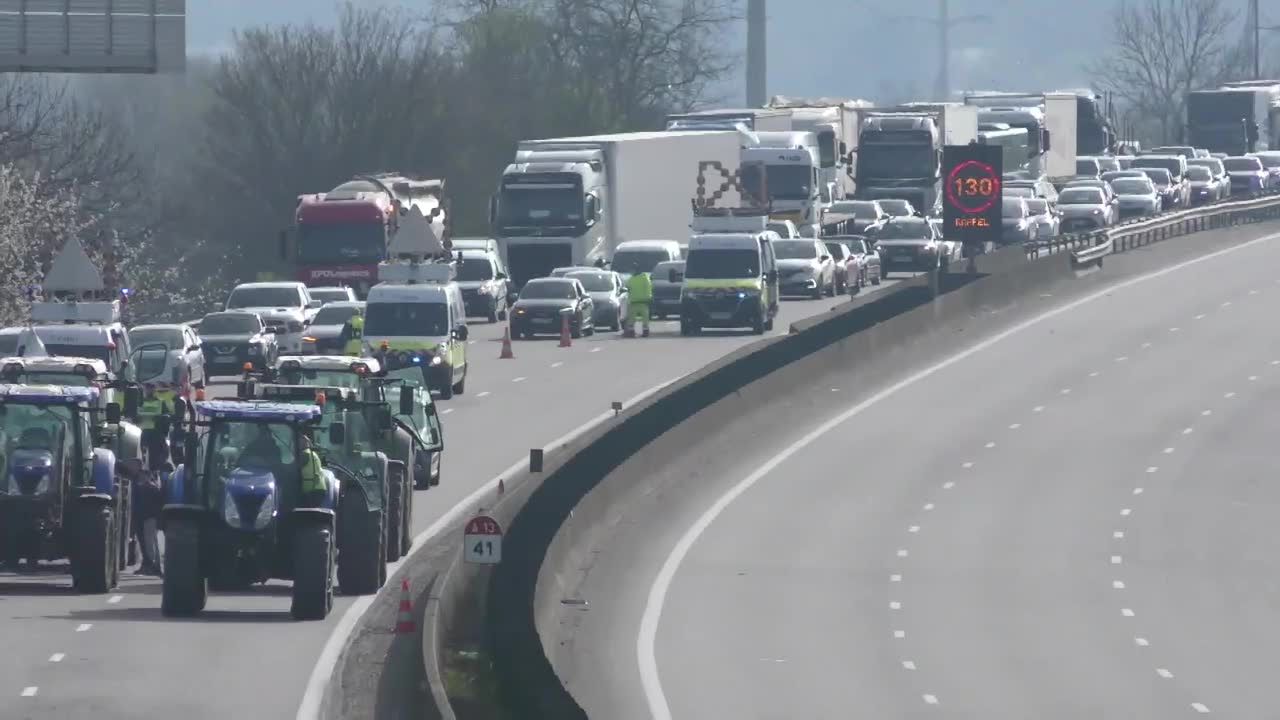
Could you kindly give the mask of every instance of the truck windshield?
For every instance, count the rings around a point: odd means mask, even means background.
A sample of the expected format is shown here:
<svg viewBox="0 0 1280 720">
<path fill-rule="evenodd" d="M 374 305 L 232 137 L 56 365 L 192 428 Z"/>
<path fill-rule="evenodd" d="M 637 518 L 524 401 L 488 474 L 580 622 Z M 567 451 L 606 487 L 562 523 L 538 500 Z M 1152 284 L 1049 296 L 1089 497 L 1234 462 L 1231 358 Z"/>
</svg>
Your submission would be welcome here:
<svg viewBox="0 0 1280 720">
<path fill-rule="evenodd" d="M 492 264 L 487 258 L 483 259 L 475 258 L 465 258 L 461 265 L 457 267 L 456 279 L 459 281 L 486 281 L 494 278 L 494 273 Z"/>
<path fill-rule="evenodd" d="M 304 224 L 299 226 L 298 260 L 301 264 L 316 265 L 369 264 L 377 263 L 385 258 L 386 235 L 385 226 L 380 222 Z"/>
<path fill-rule="evenodd" d="M 364 333 L 368 336 L 408 336 L 441 337 L 449 334 L 448 315 L 445 303 L 377 302 L 366 306 L 366 322 Z"/>
<path fill-rule="evenodd" d="M 611 269 L 616 272 L 627 274 L 632 274 L 644 272 L 651 272 L 658 263 L 665 260 L 670 260 L 670 255 L 667 251 L 653 250 L 622 250 L 615 254 L 611 263 Z"/>
<path fill-rule="evenodd" d="M 759 255 L 754 249 L 699 249 L 691 250 L 686 261 L 685 278 L 690 279 L 727 279 L 758 278 L 760 273 Z"/>
<path fill-rule="evenodd" d="M 813 178 L 812 165 L 767 165 L 767 187 L 770 199 L 791 200 L 805 200 L 811 197 Z M 744 166 L 741 171 L 742 181 L 747 191 L 759 197 L 760 192 L 760 174 L 757 166 Z"/>
<path fill-rule="evenodd" d="M 581 227 L 584 222 L 584 195 L 578 188 L 557 185 L 556 187 L 504 187 L 499 195 L 498 222 L 500 227 L 509 230 L 528 227 Z"/>
<path fill-rule="evenodd" d="M 922 144 L 864 145 L 858 149 L 858 172 L 872 178 L 935 178 L 938 168 L 935 154 L 929 144 Z"/>
</svg>

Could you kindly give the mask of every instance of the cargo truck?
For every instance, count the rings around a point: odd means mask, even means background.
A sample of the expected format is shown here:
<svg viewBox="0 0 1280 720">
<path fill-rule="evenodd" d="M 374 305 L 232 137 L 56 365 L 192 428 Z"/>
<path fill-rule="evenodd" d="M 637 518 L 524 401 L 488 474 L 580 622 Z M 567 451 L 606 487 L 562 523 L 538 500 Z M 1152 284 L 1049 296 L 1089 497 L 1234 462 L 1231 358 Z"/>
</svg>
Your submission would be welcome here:
<svg viewBox="0 0 1280 720">
<path fill-rule="evenodd" d="M 1280 129 L 1277 125 L 1273 108 L 1280 99 L 1280 81 L 1256 81 L 1225 84 L 1218 89 L 1194 91 L 1187 94 L 1187 142 L 1192 146 L 1232 155 L 1239 155 L 1273 149 L 1280 147 Z"/>
<path fill-rule="evenodd" d="M 864 199 L 899 198 L 908 200 L 919 210 L 932 214 L 941 213 L 942 151 L 945 145 L 965 145 L 978 140 L 977 108 L 957 103 L 911 103 L 868 114 L 860 131 L 856 171 L 857 183 L 856 198 Z"/>
<path fill-rule="evenodd" d="M 978 109 L 979 122 L 985 124 L 1003 124 L 1027 130 L 1028 160 L 1024 169 L 1027 175 L 1034 178 L 1046 177 L 1064 182 L 1074 176 L 1079 134 L 1077 121 L 1080 105 L 1079 95 L 1072 93 L 1025 94 L 998 92 L 973 92 L 965 95 L 965 103 Z M 1004 172 L 1018 171 L 1006 161 Z"/>
<path fill-rule="evenodd" d="M 1073 150 L 1072 154 L 1097 155 L 1113 151 L 1116 139 L 1114 131 L 1103 110 L 1102 101 L 1093 91 L 1081 89 L 1034 93 L 995 91 L 972 91 L 964 94 L 964 103 L 993 111 L 1044 106 L 1044 98 L 1050 96 L 1069 98 L 1075 107 L 1072 123 L 1072 137 L 1070 143 Z M 1023 126 L 1011 119 L 1001 119 L 993 115 L 982 114 L 982 122 L 1007 122 L 1014 126 Z M 1066 135 L 1056 135 L 1055 140 L 1065 147 Z M 1044 174 L 1051 174 L 1046 167 Z"/>
<path fill-rule="evenodd" d="M 753 197 L 767 197 L 770 218 L 774 220 L 791 220 L 803 237 L 817 237 L 824 204 L 819 186 L 819 148 L 816 136 L 810 132 L 758 132 L 746 134 L 747 142 L 741 150 L 743 189 Z"/>
<path fill-rule="evenodd" d="M 816 134 L 820 163 L 819 169 L 820 185 L 824 203 L 853 196 L 855 189 L 855 165 L 859 129 L 865 116 L 874 110 L 873 104 L 865 100 L 850 100 L 831 98 L 815 98 L 811 99 L 774 96 L 767 105 L 771 108 L 790 110 L 791 116 L 791 131 L 810 132 Z"/>
<path fill-rule="evenodd" d="M 742 109 L 714 109 L 683 113 L 668 114 L 665 119 L 665 129 L 669 131 L 676 130 L 741 130 L 761 132 L 780 132 L 792 130 L 791 112 L 785 109 L 763 108 L 744 108 Z"/>
<path fill-rule="evenodd" d="M 512 164 L 507 166 L 489 208 L 493 234 L 503 249 L 510 278 L 517 288 L 529 279 L 545 276 L 557 267 L 594 264 L 597 260 L 608 260 L 619 243 L 630 240 L 687 240 L 693 212 L 689 200 L 697 179 L 700 161 L 714 161 L 729 177 L 737 171 L 744 136 L 737 130 L 705 130 L 632 133 L 521 141 Z M 707 185 L 714 190 L 723 181 L 717 173 L 707 177 Z"/>
</svg>

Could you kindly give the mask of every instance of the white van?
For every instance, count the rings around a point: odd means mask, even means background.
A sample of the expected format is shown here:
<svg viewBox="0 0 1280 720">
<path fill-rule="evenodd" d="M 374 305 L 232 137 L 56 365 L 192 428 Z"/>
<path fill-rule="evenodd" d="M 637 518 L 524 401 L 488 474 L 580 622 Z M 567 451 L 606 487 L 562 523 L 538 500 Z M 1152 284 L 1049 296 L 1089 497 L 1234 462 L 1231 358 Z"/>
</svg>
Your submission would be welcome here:
<svg viewBox="0 0 1280 720">
<path fill-rule="evenodd" d="M 610 269 L 622 275 L 624 281 L 634 274 L 640 272 L 651 272 L 658 263 L 682 259 L 681 243 L 674 240 L 635 240 L 620 243 L 615 250 L 610 265 Z"/>
<path fill-rule="evenodd" d="M 776 232 L 768 229 L 764 215 L 739 215 L 695 217 L 684 272 L 671 271 L 670 282 L 682 282 L 680 317 L 682 335 L 696 335 L 704 328 L 730 328 L 749 327 L 756 335 L 772 330 L 778 310 L 779 290 L 779 273 L 773 245 L 780 240 Z"/>
<path fill-rule="evenodd" d="M 364 354 L 380 358 L 390 371 L 415 366 L 422 368 L 424 380 L 429 388 L 438 391 L 443 400 L 464 392 L 467 373 L 467 346 L 468 332 L 464 299 L 452 263 L 414 265 L 394 263 L 387 266 L 404 274 L 403 278 L 397 275 L 395 280 L 384 280 L 370 289 L 365 302 Z"/>
</svg>

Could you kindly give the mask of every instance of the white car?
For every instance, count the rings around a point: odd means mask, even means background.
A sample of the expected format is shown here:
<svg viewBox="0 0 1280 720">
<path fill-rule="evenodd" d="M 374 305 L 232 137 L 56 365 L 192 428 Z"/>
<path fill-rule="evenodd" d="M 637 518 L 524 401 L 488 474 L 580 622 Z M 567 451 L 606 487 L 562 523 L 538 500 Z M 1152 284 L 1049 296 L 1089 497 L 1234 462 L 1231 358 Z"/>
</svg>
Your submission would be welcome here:
<svg viewBox="0 0 1280 720">
<path fill-rule="evenodd" d="M 156 324 L 133 327 L 128 331 L 133 348 L 161 345 L 167 350 L 162 370 L 152 376 L 159 382 L 169 383 L 179 388 L 183 397 L 189 397 L 191 388 L 203 388 L 207 380 L 204 356 L 199 338 L 190 327 L 180 324 Z"/>
<path fill-rule="evenodd" d="M 1062 228 L 1064 232 L 1092 231 L 1106 228 L 1114 223 L 1118 201 L 1114 200 L 1108 201 L 1100 187 L 1074 187 L 1065 189 L 1059 194 L 1058 208 L 1062 214 Z"/>
<path fill-rule="evenodd" d="M 840 241 L 849 249 L 851 254 L 846 262 L 847 290 L 850 295 L 855 294 L 867 285 L 879 285 L 881 281 L 881 270 L 879 252 L 866 239 L 860 236 L 833 236 L 826 239 Z"/>
<path fill-rule="evenodd" d="M 225 306 L 226 311 L 250 312 L 259 315 L 267 327 L 274 328 L 280 354 L 301 354 L 304 331 L 323 303 L 310 297 L 307 287 L 302 282 L 256 282 L 237 285 L 231 292 Z"/>
<path fill-rule="evenodd" d="M 353 302 L 358 300 L 353 289 L 345 286 L 327 286 L 325 287 L 312 287 L 308 288 L 308 293 L 313 300 L 319 300 L 324 305 L 334 302 L 339 302 L 346 301 Z"/>
<path fill-rule="evenodd" d="M 1041 198 L 1033 198 L 1025 200 L 1031 214 L 1030 219 L 1036 226 L 1035 236 L 1038 242 L 1056 238 L 1060 233 L 1060 216 L 1056 209 L 1051 207 L 1048 200 Z"/>
</svg>

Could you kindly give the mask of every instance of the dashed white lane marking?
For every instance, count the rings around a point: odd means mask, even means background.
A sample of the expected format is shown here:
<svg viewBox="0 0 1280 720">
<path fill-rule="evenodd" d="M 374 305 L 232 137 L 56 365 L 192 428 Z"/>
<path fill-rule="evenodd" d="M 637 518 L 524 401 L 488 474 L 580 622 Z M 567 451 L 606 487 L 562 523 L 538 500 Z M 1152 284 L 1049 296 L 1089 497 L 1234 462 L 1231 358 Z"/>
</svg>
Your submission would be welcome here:
<svg viewBox="0 0 1280 720">
<path fill-rule="evenodd" d="M 1071 393 L 1071 388 L 1064 388 L 1059 392 L 1063 395 L 1067 395 Z"/>
<path fill-rule="evenodd" d="M 990 449 L 995 447 L 997 444 L 993 441 L 986 443 L 985 448 Z"/>
<path fill-rule="evenodd" d="M 489 391 L 483 391 L 479 393 L 478 392 L 477 397 L 484 397 L 489 395 L 492 393 Z"/>
<path fill-rule="evenodd" d="M 943 484 L 943 489 L 952 489 L 955 485 L 954 481 L 948 481 Z"/>
<path fill-rule="evenodd" d="M 902 582 L 902 574 L 892 574 L 890 577 L 890 582 Z"/>
<path fill-rule="evenodd" d="M 592 348 L 590 352 L 594 353 L 599 352 L 603 349 L 599 347 L 595 347 L 597 348 Z"/>
<path fill-rule="evenodd" d="M 1272 360 L 1270 364 L 1274 366 L 1276 365 L 1280 365 L 1280 360 Z"/>
<path fill-rule="evenodd" d="M 1170 330 L 1170 332 L 1176 332 L 1180 331 L 1180 328 L 1176 327 L 1172 327 L 1168 330 Z"/>
<path fill-rule="evenodd" d="M 1045 409 L 1044 406 L 1037 406 L 1033 408 L 1033 412 L 1037 412 L 1037 413 L 1041 412 Z"/>
<path fill-rule="evenodd" d="M 932 503 L 928 503 L 923 506 L 923 510 L 928 511 L 930 511 L 934 509 L 935 505 Z"/>
<path fill-rule="evenodd" d="M 901 603 L 898 601 L 892 601 L 888 604 L 891 610 L 901 610 Z"/>
<path fill-rule="evenodd" d="M 964 462 L 961 466 L 965 469 L 969 469 L 973 467 L 973 462 Z"/>
<path fill-rule="evenodd" d="M 49 659 L 49 663 L 58 663 L 62 661 L 65 657 L 65 653 L 56 653 L 51 655 Z"/>
<path fill-rule="evenodd" d="M 1221 307 L 1227 307 L 1233 304 L 1232 303 L 1231 301 L 1224 301 L 1221 305 Z"/>
<path fill-rule="evenodd" d="M 1204 714 L 1211 713 L 1208 707 L 1201 703 L 1196 702 L 1191 704 L 1192 709 L 1199 713 Z"/>
<path fill-rule="evenodd" d="M 523 376 L 519 377 L 513 378 L 512 382 L 514 383 L 518 383 L 523 381 L 527 379 L 526 377 Z"/>
<path fill-rule="evenodd" d="M 1123 362 L 1128 360 L 1128 356 L 1120 356 L 1115 359 L 1116 362 Z"/>
<path fill-rule="evenodd" d="M 1158 467 L 1156 466 L 1148 466 L 1146 470 L 1147 473 L 1154 473 L 1158 471 Z"/>
<path fill-rule="evenodd" d="M 33 697 L 37 695 L 38 690 L 38 686 L 28 686 L 23 689 L 21 693 L 21 697 Z"/>
<path fill-rule="evenodd" d="M 905 631 L 901 630 L 894 630 L 894 637 L 897 639 L 904 639 L 906 635 Z"/>
<path fill-rule="evenodd" d="M 1212 414 L 1212 410 L 1206 409 L 1201 412 L 1202 417 L 1203 416 L 1209 416 Z"/>
<path fill-rule="evenodd" d="M 1089 377 L 1096 377 L 1100 374 L 1099 373 L 1098 371 L 1093 371 L 1089 373 Z"/>
<path fill-rule="evenodd" d="M 92 623 L 82 623 L 76 628 L 76 632 L 83 632 L 87 631 L 92 627 Z"/>
<path fill-rule="evenodd" d="M 442 415 L 450 413 L 454 411 L 454 408 L 446 408 L 440 411 L 441 416 Z"/>
<path fill-rule="evenodd" d="M 1121 614 L 1125 617 L 1134 617 L 1135 615 L 1134 610 L 1127 608 L 1121 608 Z"/>
<path fill-rule="evenodd" d="M 1013 423 L 1009 425 L 1009 429 L 1012 430 L 1016 430 L 1020 428 L 1022 424 L 1018 423 Z"/>
<path fill-rule="evenodd" d="M 1163 668 L 1157 668 L 1156 673 L 1161 677 L 1167 679 L 1173 679 L 1173 673 L 1167 669 Z"/>
<path fill-rule="evenodd" d="M 1195 316 L 1194 320 L 1199 320 L 1203 319 L 1207 315 L 1202 313 Z"/>
<path fill-rule="evenodd" d="M 1256 375 L 1252 375 L 1248 377 L 1249 382 L 1250 381 L 1255 381 L 1259 378 Z"/>
<path fill-rule="evenodd" d="M 1223 397 L 1227 399 L 1233 398 L 1236 394 L 1235 392 L 1226 392 Z"/>
<path fill-rule="evenodd" d="M 838 388 L 831 388 L 830 391 L 833 392 L 839 392 L 840 389 Z"/>
<path fill-rule="evenodd" d="M 1148 348 L 1152 345 L 1151 344 L 1150 342 L 1144 342 L 1141 347 L 1144 349 Z"/>
<path fill-rule="evenodd" d="M 563 361 L 558 361 L 553 363 L 549 366 L 552 368 L 556 368 L 560 367 L 564 364 Z"/>
<path fill-rule="evenodd" d="M 896 552 L 898 557 L 906 557 L 909 555 L 909 551 L 906 549 L 900 549 Z"/>
<path fill-rule="evenodd" d="M 1255 289 L 1251 289 L 1248 294 L 1250 295 L 1254 295 L 1258 294 L 1258 291 Z"/>
<path fill-rule="evenodd" d="M 1164 454 L 1172 454 L 1175 450 L 1175 448 L 1171 447 L 1167 447 L 1163 450 Z"/>
<path fill-rule="evenodd" d="M 1125 535 L 1123 531 L 1118 530 L 1113 532 L 1113 539 L 1123 539 Z"/>
<path fill-rule="evenodd" d="M 1119 580 L 1114 580 L 1112 584 L 1113 589 L 1121 590 L 1126 588 L 1124 582 Z"/>
<path fill-rule="evenodd" d="M 110 604 L 115 604 L 119 603 L 123 599 L 123 595 L 113 595 L 106 601 Z"/>
<path fill-rule="evenodd" d="M 910 660 L 904 660 L 902 663 L 904 669 L 911 670 L 917 670 L 916 666 L 914 662 Z"/>
<path fill-rule="evenodd" d="M 1149 642 L 1147 639 L 1140 637 L 1135 637 L 1135 644 L 1141 647 L 1145 647 L 1149 646 Z"/>
<path fill-rule="evenodd" d="M 1120 514 L 1123 516 L 1129 516 L 1132 512 L 1130 508 L 1125 508 L 1121 510 Z"/>
<path fill-rule="evenodd" d="M 1138 487 L 1133 490 L 1133 495 L 1141 495 L 1144 491 L 1142 487 Z"/>
<path fill-rule="evenodd" d="M 924 702 L 931 705 L 936 705 L 940 703 L 937 697 L 931 694 L 925 694 L 921 697 L 923 697 Z"/>
<path fill-rule="evenodd" d="M 1182 432 L 1183 435 L 1188 435 L 1193 433 L 1194 429 L 1190 427 L 1186 427 Z"/>
<path fill-rule="evenodd" d="M 918 533 L 921 527 L 917 525 L 913 525 L 908 528 L 908 532 L 911 533 Z"/>
<path fill-rule="evenodd" d="M 1118 555 L 1114 555 L 1110 557 L 1111 564 L 1117 565 L 1122 563 L 1122 556 Z"/>
</svg>

